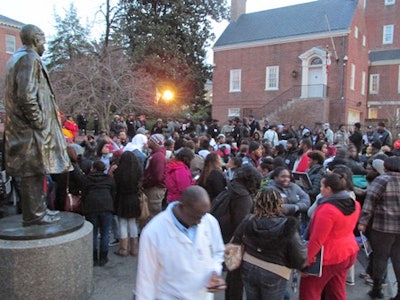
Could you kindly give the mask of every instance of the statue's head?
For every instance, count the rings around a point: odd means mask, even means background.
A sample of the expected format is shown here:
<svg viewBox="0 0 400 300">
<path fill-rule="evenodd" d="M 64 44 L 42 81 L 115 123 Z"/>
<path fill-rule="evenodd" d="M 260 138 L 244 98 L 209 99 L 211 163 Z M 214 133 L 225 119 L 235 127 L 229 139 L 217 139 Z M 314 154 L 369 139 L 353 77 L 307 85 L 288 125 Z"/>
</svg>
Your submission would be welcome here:
<svg viewBox="0 0 400 300">
<path fill-rule="evenodd" d="M 44 44 L 46 43 L 45 38 L 44 32 L 37 26 L 31 24 L 27 24 L 22 27 L 20 32 L 20 36 L 21 40 L 24 45 L 32 47 L 41 57 L 45 50 Z"/>
</svg>

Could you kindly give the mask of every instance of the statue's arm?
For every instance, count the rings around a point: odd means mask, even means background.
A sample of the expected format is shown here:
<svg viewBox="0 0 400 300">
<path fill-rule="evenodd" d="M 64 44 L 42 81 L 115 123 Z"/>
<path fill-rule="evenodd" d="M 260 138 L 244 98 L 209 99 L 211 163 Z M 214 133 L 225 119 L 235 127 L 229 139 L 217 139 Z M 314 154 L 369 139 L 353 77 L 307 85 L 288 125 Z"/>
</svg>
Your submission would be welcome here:
<svg viewBox="0 0 400 300">
<path fill-rule="evenodd" d="M 40 98 L 40 94 L 39 90 L 41 85 L 41 66 L 38 60 L 29 55 L 27 55 L 21 58 L 16 76 L 17 76 L 16 81 L 18 86 L 17 89 L 17 98 L 18 104 L 25 118 L 34 129 L 44 129 L 43 110 L 44 108 Z"/>
</svg>

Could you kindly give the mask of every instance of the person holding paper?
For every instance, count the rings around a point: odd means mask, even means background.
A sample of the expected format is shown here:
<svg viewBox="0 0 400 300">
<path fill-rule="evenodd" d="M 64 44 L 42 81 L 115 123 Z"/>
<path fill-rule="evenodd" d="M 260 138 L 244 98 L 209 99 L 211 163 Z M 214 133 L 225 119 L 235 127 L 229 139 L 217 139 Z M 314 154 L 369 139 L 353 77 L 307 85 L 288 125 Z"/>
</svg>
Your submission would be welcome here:
<svg viewBox="0 0 400 300">
<path fill-rule="evenodd" d="M 400 185 L 400 158 L 395 155 L 384 160 L 384 173 L 374 179 L 368 188 L 365 201 L 363 205 L 362 215 L 359 222 L 358 229 L 364 233 L 367 226 L 371 224 L 370 240 L 373 251 L 373 289 L 367 294 L 372 298 L 385 298 L 381 288 L 384 281 L 384 276 L 389 258 L 391 259 L 397 281 L 400 280 L 400 205 L 399 197 Z M 398 290 L 396 296 L 390 299 L 396 300 L 400 299 L 400 294 Z"/>
<path fill-rule="evenodd" d="M 356 259 L 359 247 L 355 240 L 353 230 L 357 223 L 360 213 L 360 205 L 357 201 L 353 200 L 346 190 L 346 180 L 341 174 L 331 173 L 324 175 L 321 181 L 321 193 L 323 197 L 318 201 L 318 205 L 312 218 L 310 226 L 308 247 L 308 266 L 312 263 L 323 245 L 324 249 L 322 273 L 321 277 L 311 276 L 305 276 L 301 278 L 299 300 L 320 300 L 323 291 L 326 299 L 346 299 L 346 277 L 348 269 L 353 265 Z"/>
</svg>

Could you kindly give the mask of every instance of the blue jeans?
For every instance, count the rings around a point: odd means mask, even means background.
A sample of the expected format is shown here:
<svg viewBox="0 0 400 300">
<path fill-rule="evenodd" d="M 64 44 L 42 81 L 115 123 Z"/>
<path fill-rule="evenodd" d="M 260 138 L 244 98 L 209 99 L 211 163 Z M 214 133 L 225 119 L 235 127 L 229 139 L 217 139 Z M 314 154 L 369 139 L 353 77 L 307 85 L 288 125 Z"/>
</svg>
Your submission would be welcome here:
<svg viewBox="0 0 400 300">
<path fill-rule="evenodd" d="M 98 251 L 98 247 L 97 242 L 99 229 L 100 231 L 100 252 L 107 252 L 109 248 L 109 243 L 110 231 L 113 217 L 113 213 L 107 211 L 104 212 L 100 212 L 92 213 L 85 216 L 87 220 L 92 223 L 93 227 L 93 251 L 96 252 Z"/>
<path fill-rule="evenodd" d="M 276 300 L 283 299 L 285 292 L 286 288 L 287 280 L 280 276 L 263 269 L 246 261 L 242 261 L 241 268 L 241 273 L 246 295 L 247 300 L 268 300 L 272 299 Z"/>
</svg>

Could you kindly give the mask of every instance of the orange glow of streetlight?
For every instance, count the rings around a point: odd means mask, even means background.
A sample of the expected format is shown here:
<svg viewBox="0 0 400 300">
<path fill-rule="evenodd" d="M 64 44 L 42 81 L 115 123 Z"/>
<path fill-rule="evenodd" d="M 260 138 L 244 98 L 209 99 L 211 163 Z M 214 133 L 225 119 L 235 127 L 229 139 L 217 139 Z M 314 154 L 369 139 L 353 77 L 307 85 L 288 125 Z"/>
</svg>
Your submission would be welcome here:
<svg viewBox="0 0 400 300">
<path fill-rule="evenodd" d="M 172 91 L 170 90 L 165 90 L 162 95 L 162 98 L 167 102 L 171 101 L 174 97 L 174 95 Z"/>
</svg>

